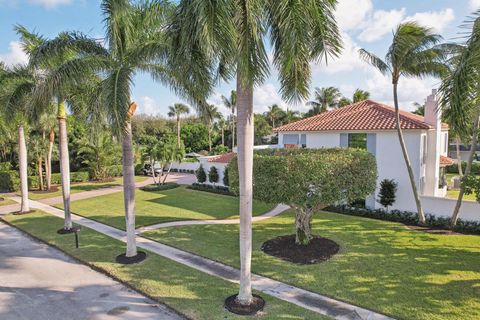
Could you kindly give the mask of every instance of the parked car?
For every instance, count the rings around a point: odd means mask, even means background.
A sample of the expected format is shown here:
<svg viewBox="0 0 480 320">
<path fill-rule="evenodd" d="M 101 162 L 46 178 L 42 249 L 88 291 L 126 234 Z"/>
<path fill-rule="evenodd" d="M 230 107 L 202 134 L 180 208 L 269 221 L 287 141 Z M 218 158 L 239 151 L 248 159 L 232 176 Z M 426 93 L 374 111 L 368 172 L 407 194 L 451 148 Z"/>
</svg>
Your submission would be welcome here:
<svg viewBox="0 0 480 320">
<path fill-rule="evenodd" d="M 146 176 L 151 176 L 152 174 L 151 165 L 149 164 L 145 164 L 143 169 L 142 170 L 143 174 Z M 162 174 L 162 169 L 160 168 L 154 168 L 155 176 L 156 177 Z"/>
</svg>

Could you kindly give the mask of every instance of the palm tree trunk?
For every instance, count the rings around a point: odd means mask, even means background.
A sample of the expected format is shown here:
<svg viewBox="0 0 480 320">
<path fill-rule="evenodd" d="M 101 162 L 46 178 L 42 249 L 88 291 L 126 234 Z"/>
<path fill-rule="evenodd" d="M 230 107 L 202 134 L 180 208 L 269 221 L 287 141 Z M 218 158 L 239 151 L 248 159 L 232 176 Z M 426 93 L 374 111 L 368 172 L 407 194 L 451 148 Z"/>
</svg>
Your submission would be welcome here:
<svg viewBox="0 0 480 320">
<path fill-rule="evenodd" d="M 235 126 L 236 128 L 235 121 L 235 116 L 233 112 L 232 115 L 232 152 L 235 146 Z"/>
<path fill-rule="evenodd" d="M 39 183 L 39 189 L 41 192 L 44 188 L 43 177 L 42 161 L 42 157 L 38 157 L 37 162 L 38 167 Z"/>
<path fill-rule="evenodd" d="M 224 129 L 222 126 L 221 133 L 222 145 L 224 146 L 225 145 L 224 141 L 225 143 L 224 134 Z"/>
<path fill-rule="evenodd" d="M 252 233 L 252 204 L 253 192 L 252 188 L 253 172 L 253 153 L 254 131 L 253 104 L 253 85 L 243 85 L 240 75 L 237 75 L 237 97 L 238 129 L 237 134 L 239 182 L 240 192 L 240 262 L 241 266 L 240 275 L 240 290 L 237 298 L 239 303 L 244 304 L 248 304 L 252 303 L 251 275 Z"/>
<path fill-rule="evenodd" d="M 21 199 L 22 197 L 20 213 L 25 213 L 30 211 L 28 195 L 28 176 L 27 167 L 28 169 L 27 160 L 27 152 L 25 138 L 24 128 L 21 124 L 18 128 L 18 135 L 19 157 L 19 170 L 21 193 Z"/>
<path fill-rule="evenodd" d="M 459 137 L 457 135 L 456 142 L 456 152 L 457 162 L 459 174 L 461 176 L 463 176 L 462 160 L 461 159 L 460 146 L 461 142 Z"/>
<path fill-rule="evenodd" d="M 131 122 L 127 121 L 122 145 L 123 159 L 123 178 L 124 200 L 125 212 L 126 226 L 127 240 L 126 257 L 133 257 L 137 255 L 135 228 L 135 213 L 134 213 L 135 197 L 134 162 Z"/>
<path fill-rule="evenodd" d="M 169 167 L 165 176 L 163 180 L 162 184 L 165 184 L 167 178 L 171 170 L 172 164 L 172 160 L 169 165 Z"/>
<path fill-rule="evenodd" d="M 212 144 L 211 133 L 212 129 L 211 131 L 211 126 L 210 124 L 208 128 L 208 132 L 209 148 L 209 152 L 213 151 L 212 150 Z"/>
<path fill-rule="evenodd" d="M 468 176 L 471 172 L 472 165 L 476 151 L 477 147 L 478 139 L 478 132 L 480 125 L 480 107 L 479 107 L 476 114 L 473 128 L 473 132 L 469 157 L 464 174 L 464 176 Z M 457 201 L 456 205 L 453 212 L 450 224 L 452 228 L 456 226 L 459 216 L 464 194 L 465 192 L 464 184 L 462 183 L 460 187 L 459 195 Z"/>
<path fill-rule="evenodd" d="M 180 118 L 181 117 L 177 116 L 177 146 L 180 147 L 180 135 L 181 131 L 180 124 Z"/>
<path fill-rule="evenodd" d="M 400 116 L 398 103 L 397 86 L 396 81 L 393 85 L 394 105 L 395 107 L 397 132 L 403 155 L 407 169 L 412 189 L 417 209 L 417 212 L 420 224 L 425 224 L 425 217 L 421 203 L 412 167 L 411 163 L 405 143 L 403 133 L 401 127 L 400 120 Z"/>
<path fill-rule="evenodd" d="M 49 145 L 46 163 L 46 182 L 47 190 L 51 190 L 51 184 L 52 164 L 52 158 L 53 150 L 55 135 L 53 128 L 50 132 L 49 137 Z"/>
<path fill-rule="evenodd" d="M 68 140 L 67 131 L 66 116 L 65 105 L 64 101 L 60 99 L 58 105 L 58 115 L 57 115 L 59 130 L 59 140 L 60 162 L 61 179 L 63 200 L 64 208 L 64 229 L 69 231 L 72 227 L 72 223 L 70 209 L 70 165 L 69 161 Z"/>
</svg>

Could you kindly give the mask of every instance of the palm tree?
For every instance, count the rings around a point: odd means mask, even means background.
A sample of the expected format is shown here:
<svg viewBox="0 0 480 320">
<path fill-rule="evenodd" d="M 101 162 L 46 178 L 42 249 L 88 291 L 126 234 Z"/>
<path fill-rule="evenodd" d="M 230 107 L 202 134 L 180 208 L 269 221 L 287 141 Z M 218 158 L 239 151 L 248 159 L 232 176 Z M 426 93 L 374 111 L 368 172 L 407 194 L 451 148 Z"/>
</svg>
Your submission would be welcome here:
<svg viewBox="0 0 480 320">
<path fill-rule="evenodd" d="M 166 25 L 173 7 L 165 2 L 149 1 L 138 4 L 132 4 L 127 0 L 103 0 L 101 4 L 106 32 L 104 40 L 106 47 L 97 41 L 77 32 L 65 33 L 41 46 L 33 55 L 38 59 L 45 58 L 66 52 L 75 52 L 74 57 L 65 62 L 52 72 L 46 87 L 55 89 L 61 87 L 62 83 L 76 83 L 91 77 L 92 72 L 103 77 L 101 83 L 91 94 L 90 108 L 101 114 L 106 114 L 114 132 L 114 136 L 122 139 L 123 183 L 127 241 L 126 253 L 118 257 L 120 262 L 137 261 L 145 255 L 137 255 L 134 206 L 135 202 L 134 159 L 132 136 L 131 119 L 136 109 L 136 104 L 130 100 L 134 74 L 141 72 L 149 73 L 156 80 L 172 88 L 177 94 L 197 102 L 210 93 L 212 82 L 212 70 L 203 67 L 202 54 L 195 51 L 195 44 L 191 43 L 184 53 L 177 56 L 179 60 L 172 64 L 170 52 L 171 41 L 165 35 Z M 188 57 L 195 57 L 195 63 L 188 63 Z"/>
<path fill-rule="evenodd" d="M 252 185 L 254 125 L 253 100 L 254 87 L 264 82 L 269 72 L 269 61 L 265 45 L 266 36 L 270 36 L 273 53 L 273 64 L 279 71 L 281 95 L 288 101 L 298 101 L 307 97 L 311 74 L 310 62 L 331 55 L 337 55 L 341 47 L 340 35 L 333 14 L 337 1 L 323 0 L 312 1 L 262 0 L 189 1 L 184 0 L 179 3 L 171 28 L 175 33 L 174 50 L 181 53 L 193 43 L 199 44 L 198 51 L 210 54 L 213 66 L 220 65 L 219 74 L 225 78 L 236 77 L 237 107 L 237 132 L 240 208 L 240 289 L 235 301 L 242 305 L 251 305 L 253 298 L 251 290 L 252 212 Z M 180 54 L 181 60 L 186 58 Z"/>
<path fill-rule="evenodd" d="M 371 94 L 367 91 L 362 90 L 358 88 L 354 91 L 353 96 L 353 103 L 354 103 L 369 99 L 370 95 Z"/>
<path fill-rule="evenodd" d="M 210 152 L 212 151 L 212 138 L 213 124 L 215 120 L 220 118 L 221 114 L 218 110 L 218 109 L 215 105 L 205 104 L 200 110 L 200 115 L 208 129 L 209 153 Z"/>
<path fill-rule="evenodd" d="M 397 132 L 415 200 L 419 221 L 421 224 L 425 224 L 425 218 L 409 156 L 405 143 L 403 133 L 400 122 L 400 115 L 398 101 L 398 83 L 401 76 L 412 77 L 439 76 L 444 70 L 445 66 L 441 61 L 443 58 L 443 50 L 436 46 L 442 37 L 433 33 L 431 29 L 421 26 L 415 22 L 406 22 L 399 25 L 395 31 L 392 43 L 384 60 L 369 52 L 363 49 L 359 49 L 360 57 L 373 66 L 383 74 L 391 76 L 393 87 L 393 92 L 394 104 L 396 115 L 396 122 Z"/>
<path fill-rule="evenodd" d="M 265 114 L 265 116 L 269 119 L 273 129 L 275 128 L 275 122 L 281 118 L 284 113 L 282 109 L 276 104 L 273 105 L 268 107 L 268 111 Z"/>
<path fill-rule="evenodd" d="M 283 124 L 287 124 L 298 120 L 300 119 L 300 112 L 295 110 L 292 110 L 287 108 L 283 115 L 282 122 Z"/>
<path fill-rule="evenodd" d="M 56 106 L 52 103 L 49 108 L 47 108 L 45 112 L 40 113 L 36 111 L 36 119 L 34 120 L 37 124 L 37 129 L 41 132 L 44 139 L 48 139 L 48 147 L 46 152 L 44 156 L 45 160 L 45 170 L 46 190 L 50 190 L 51 188 L 52 160 L 54 148 L 55 136 L 55 128 L 57 123 L 55 112 Z"/>
<path fill-rule="evenodd" d="M 174 117 L 176 118 L 177 136 L 177 146 L 180 147 L 180 141 L 181 143 L 180 136 L 181 129 L 180 127 L 180 123 L 181 115 L 190 113 L 189 112 L 189 108 L 187 105 L 179 103 L 175 103 L 173 106 L 169 106 L 169 109 L 168 116 L 173 118 Z"/>
<path fill-rule="evenodd" d="M 478 84 L 478 76 L 480 72 L 480 12 L 474 13 L 472 21 L 467 21 L 466 26 L 471 27 L 471 33 L 467 36 L 464 44 L 454 46 L 449 64 L 451 67 L 441 86 L 440 90 L 442 94 L 441 100 L 441 104 L 445 111 L 445 116 L 457 139 L 457 144 L 460 137 L 465 141 L 467 136 L 470 140 L 470 151 L 466 167 L 464 173 L 464 177 L 468 177 L 471 173 L 472 165 L 477 148 L 480 128 L 480 107 L 478 100 L 480 96 L 480 92 Z M 463 182 L 460 187 L 459 195 L 450 222 L 452 228 L 456 225 L 459 217 L 463 199 L 465 192 L 465 186 Z"/>
<path fill-rule="evenodd" d="M 225 129 L 229 128 L 228 127 L 228 121 L 226 121 L 222 114 L 220 114 L 218 120 L 215 124 L 218 130 L 221 134 L 221 143 L 224 147 L 225 145 Z"/>
<path fill-rule="evenodd" d="M 342 96 L 338 88 L 332 87 L 320 88 L 316 87 L 314 93 L 314 99 L 306 103 L 313 108 L 307 112 L 311 115 L 319 114 L 327 111 L 332 108 L 337 108 L 339 101 L 342 97 Z"/>
<path fill-rule="evenodd" d="M 426 115 L 425 114 L 425 105 L 417 102 L 413 102 L 412 104 L 416 109 L 411 113 L 416 114 L 422 116 Z"/>
<path fill-rule="evenodd" d="M 235 133 L 236 123 L 235 119 L 236 103 L 236 92 L 237 91 L 233 90 L 230 93 L 230 97 L 228 98 L 222 95 L 221 98 L 225 107 L 230 110 L 231 110 L 231 116 L 232 136 L 232 150 L 234 149 L 235 145 Z"/>
<path fill-rule="evenodd" d="M 43 167 L 43 159 L 48 148 L 48 144 L 44 137 L 37 135 L 31 135 L 31 136 L 28 142 L 28 147 L 29 153 L 32 158 L 32 162 L 34 162 L 37 169 L 39 185 L 39 191 L 44 190 Z"/>
<path fill-rule="evenodd" d="M 349 99 L 345 97 L 343 97 L 339 100 L 338 105 L 338 107 L 341 108 L 348 105 L 352 104 L 352 101 Z"/>
<path fill-rule="evenodd" d="M 18 66 L 6 71 L 0 79 L 0 107 L 7 121 L 15 122 L 17 126 L 18 136 L 18 146 L 19 170 L 21 194 L 22 199 L 20 213 L 26 213 L 30 211 L 28 195 L 28 164 L 26 143 L 25 134 L 25 127 L 27 126 L 32 113 L 33 105 L 31 98 L 33 91 L 39 80 L 37 75 L 32 67 L 29 65 L 27 66 Z"/>
</svg>

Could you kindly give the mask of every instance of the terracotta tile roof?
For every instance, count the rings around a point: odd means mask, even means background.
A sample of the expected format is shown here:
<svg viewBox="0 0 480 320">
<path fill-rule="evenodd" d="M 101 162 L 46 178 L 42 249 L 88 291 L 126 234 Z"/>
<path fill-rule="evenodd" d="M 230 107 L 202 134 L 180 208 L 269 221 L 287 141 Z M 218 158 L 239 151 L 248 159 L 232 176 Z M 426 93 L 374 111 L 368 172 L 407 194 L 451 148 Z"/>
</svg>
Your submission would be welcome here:
<svg viewBox="0 0 480 320">
<path fill-rule="evenodd" d="M 440 165 L 442 166 L 446 166 L 453 165 L 455 163 L 453 159 L 445 156 L 440 156 Z"/>
<path fill-rule="evenodd" d="M 213 156 L 208 159 L 208 162 L 225 163 L 229 163 L 236 155 L 236 153 L 234 152 L 230 152 L 224 154 Z"/>
<path fill-rule="evenodd" d="M 389 130 L 396 129 L 395 120 L 395 112 L 394 108 L 371 100 L 366 100 L 346 106 L 342 108 L 317 115 L 288 124 L 274 129 L 275 132 L 290 131 L 332 131 L 336 130 L 340 131 L 347 130 Z M 424 122 L 424 117 L 416 115 L 406 111 L 400 110 L 400 119 L 402 129 L 430 129 L 434 127 Z M 448 129 L 448 124 L 442 124 L 442 128 Z"/>
</svg>

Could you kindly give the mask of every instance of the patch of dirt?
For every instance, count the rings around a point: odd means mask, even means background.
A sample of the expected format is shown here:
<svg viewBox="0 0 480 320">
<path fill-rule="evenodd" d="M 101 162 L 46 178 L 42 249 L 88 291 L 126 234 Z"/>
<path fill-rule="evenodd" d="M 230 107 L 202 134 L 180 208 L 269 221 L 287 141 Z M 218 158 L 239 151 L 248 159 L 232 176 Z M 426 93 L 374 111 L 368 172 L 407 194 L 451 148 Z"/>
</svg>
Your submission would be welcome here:
<svg viewBox="0 0 480 320">
<path fill-rule="evenodd" d="M 43 191 L 38 190 L 34 190 L 28 191 L 34 194 L 45 194 L 57 192 L 59 190 L 59 186 L 53 185 L 55 186 L 51 186 L 50 190 L 41 190 Z"/>
<path fill-rule="evenodd" d="M 461 233 L 454 231 L 446 229 L 438 229 L 427 227 L 412 225 L 406 225 L 406 227 L 412 230 L 428 233 L 432 234 L 449 235 L 461 235 L 465 233 Z"/>
<path fill-rule="evenodd" d="M 253 294 L 253 302 L 248 305 L 244 305 L 239 303 L 237 299 L 237 294 L 227 297 L 224 306 L 229 311 L 236 314 L 241 315 L 255 315 L 261 311 L 262 311 L 265 305 L 265 300 L 261 297 L 257 295 Z"/>
<path fill-rule="evenodd" d="M 312 239 L 308 245 L 297 245 L 295 242 L 295 235 L 284 235 L 286 236 L 281 236 L 268 240 L 262 244 L 261 250 L 267 254 L 277 257 L 289 262 L 305 265 L 319 263 L 329 259 L 339 251 L 340 247 L 337 243 L 329 239 L 316 236 Z"/>
<path fill-rule="evenodd" d="M 82 228 L 78 227 L 75 226 L 70 229 L 64 229 L 64 228 L 57 230 L 57 234 L 59 234 L 61 235 L 75 233 L 81 230 L 81 229 Z"/>
<path fill-rule="evenodd" d="M 126 257 L 126 255 L 124 254 L 118 255 L 116 258 L 116 262 L 122 264 L 133 264 L 141 262 L 146 259 L 146 253 L 142 251 L 138 251 L 136 256 L 130 257 Z"/>
</svg>

